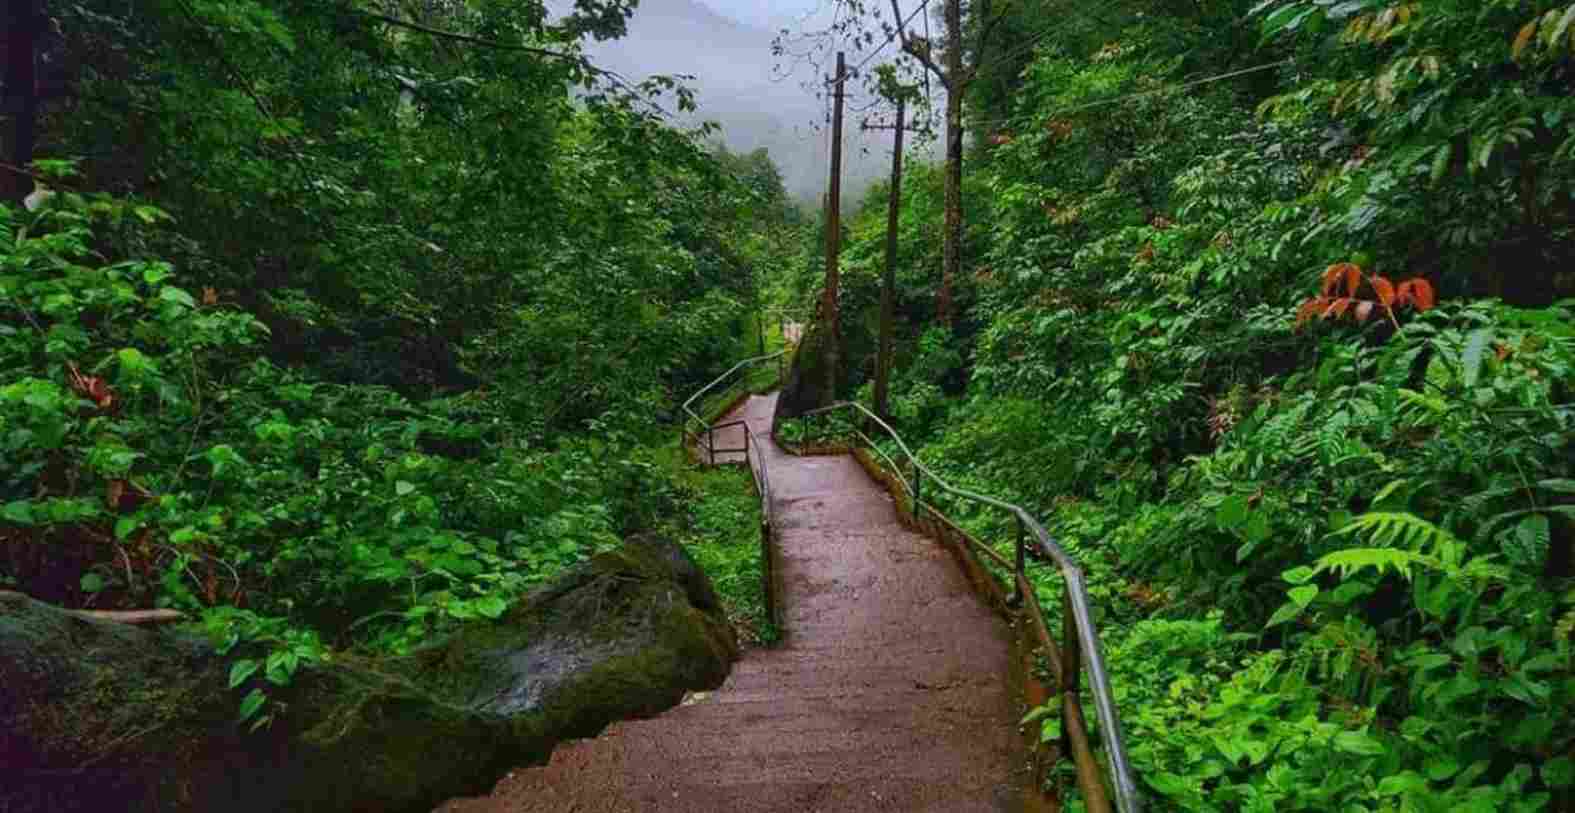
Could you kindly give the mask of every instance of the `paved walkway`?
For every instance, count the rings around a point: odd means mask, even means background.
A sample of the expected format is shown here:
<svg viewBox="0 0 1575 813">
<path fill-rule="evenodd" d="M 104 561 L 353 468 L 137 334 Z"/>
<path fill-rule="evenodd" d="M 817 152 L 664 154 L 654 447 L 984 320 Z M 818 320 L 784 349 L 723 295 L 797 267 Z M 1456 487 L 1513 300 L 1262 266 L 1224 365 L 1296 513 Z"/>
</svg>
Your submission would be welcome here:
<svg viewBox="0 0 1575 813">
<path fill-rule="evenodd" d="M 746 652 L 723 687 L 652 719 L 617 723 L 596 739 L 562 744 L 546 766 L 516 770 L 485 799 L 457 800 L 442 808 L 449 813 L 673 811 L 700 813 L 846 811 L 1015 811 L 1019 803 L 1011 777 L 1015 716 L 1008 686 L 1008 630 L 975 596 L 947 551 L 899 525 L 891 498 L 849 457 L 791 457 L 773 444 L 765 450 L 774 493 L 785 640 L 781 647 Z M 736 410 L 767 443 L 775 396 L 756 396 Z M 718 447 L 742 447 L 741 428 L 718 437 Z"/>
</svg>

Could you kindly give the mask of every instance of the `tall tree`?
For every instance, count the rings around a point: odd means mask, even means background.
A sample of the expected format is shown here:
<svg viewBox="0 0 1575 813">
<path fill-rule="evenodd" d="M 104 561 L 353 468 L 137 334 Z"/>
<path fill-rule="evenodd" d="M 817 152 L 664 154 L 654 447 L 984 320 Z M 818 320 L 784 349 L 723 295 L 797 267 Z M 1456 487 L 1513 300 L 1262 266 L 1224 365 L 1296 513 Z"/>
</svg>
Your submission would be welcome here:
<svg viewBox="0 0 1575 813">
<path fill-rule="evenodd" d="M 827 198 L 826 261 L 826 277 L 822 307 L 822 330 L 824 354 L 826 397 L 828 402 L 836 400 L 836 385 L 837 369 L 840 362 L 840 328 L 838 311 L 839 257 L 841 234 L 840 211 L 843 113 L 845 83 L 848 77 L 843 52 L 838 52 L 836 65 L 829 187 Z"/>
<path fill-rule="evenodd" d="M 903 51 L 939 82 L 946 92 L 943 257 L 942 281 L 937 300 L 937 319 L 944 324 L 950 324 L 953 285 L 961 270 L 963 229 L 962 184 L 964 145 L 963 101 L 982 64 L 988 57 L 991 38 L 1004 13 L 992 11 L 989 0 L 980 0 L 970 9 L 977 33 L 970 49 L 964 41 L 965 18 L 962 0 L 944 0 L 943 19 L 946 40 L 938 58 L 932 42 L 912 29 L 915 18 L 923 14 L 929 0 L 922 0 L 918 10 L 904 13 L 901 0 L 890 0 L 893 22 L 883 25 L 887 38 L 897 38 Z"/>
</svg>

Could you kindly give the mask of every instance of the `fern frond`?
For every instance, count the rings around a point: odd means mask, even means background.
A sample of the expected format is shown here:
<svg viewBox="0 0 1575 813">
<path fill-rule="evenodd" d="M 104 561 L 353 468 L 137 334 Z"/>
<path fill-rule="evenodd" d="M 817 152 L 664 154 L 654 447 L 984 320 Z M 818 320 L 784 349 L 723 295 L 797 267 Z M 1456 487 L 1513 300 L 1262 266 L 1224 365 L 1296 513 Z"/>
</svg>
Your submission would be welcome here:
<svg viewBox="0 0 1575 813">
<path fill-rule="evenodd" d="M 1353 574 L 1370 567 L 1376 569 L 1380 575 L 1391 569 L 1407 580 L 1411 578 L 1412 566 L 1421 566 L 1431 569 L 1443 569 L 1443 563 L 1436 558 L 1412 551 L 1390 548 L 1354 548 L 1328 554 L 1318 560 L 1314 568 L 1315 572 L 1336 571 L 1343 582 Z"/>
<path fill-rule="evenodd" d="M 1441 551 L 1461 546 L 1460 541 L 1446 530 L 1413 514 L 1402 512 L 1368 512 L 1354 519 L 1330 535 L 1358 535 L 1367 537 L 1372 544 L 1388 547 L 1408 546 L 1416 550 L 1426 550 Z"/>
</svg>

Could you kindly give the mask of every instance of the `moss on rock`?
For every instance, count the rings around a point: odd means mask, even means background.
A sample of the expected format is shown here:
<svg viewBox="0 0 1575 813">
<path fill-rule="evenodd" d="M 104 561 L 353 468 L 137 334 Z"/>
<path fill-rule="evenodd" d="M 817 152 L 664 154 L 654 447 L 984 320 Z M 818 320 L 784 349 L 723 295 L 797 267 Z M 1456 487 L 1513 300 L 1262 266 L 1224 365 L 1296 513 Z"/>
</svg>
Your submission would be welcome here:
<svg viewBox="0 0 1575 813">
<path fill-rule="evenodd" d="M 498 623 L 472 626 L 406 659 L 337 658 L 333 665 L 302 673 L 282 698 L 278 721 L 269 732 L 245 736 L 233 721 L 237 694 L 227 688 L 227 663 L 200 640 L 184 634 L 85 620 L 13 593 L 0 593 L 0 764 L 15 768 L 0 795 L 3 810 L 427 810 L 448 797 L 484 792 L 510 767 L 546 760 L 559 740 L 593 735 L 614 720 L 657 713 L 678 703 L 685 691 L 719 687 L 738 649 L 711 584 L 679 544 L 646 536 L 590 560 L 522 601 Z"/>
</svg>

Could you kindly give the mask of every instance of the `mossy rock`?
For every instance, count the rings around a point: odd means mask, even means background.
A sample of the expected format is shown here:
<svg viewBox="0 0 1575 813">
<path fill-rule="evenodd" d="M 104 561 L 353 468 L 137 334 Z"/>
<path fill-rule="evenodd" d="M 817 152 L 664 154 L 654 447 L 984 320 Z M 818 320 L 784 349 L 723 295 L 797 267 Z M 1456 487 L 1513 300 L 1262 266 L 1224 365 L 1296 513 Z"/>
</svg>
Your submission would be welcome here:
<svg viewBox="0 0 1575 813">
<path fill-rule="evenodd" d="M 793 362 L 777 401 L 774 421 L 795 418 L 810 410 L 833 403 L 835 395 L 826 391 L 825 370 L 824 330 L 820 320 L 815 320 L 807 326 L 793 357 Z M 846 380 L 845 376 L 839 376 L 839 381 Z"/>
<path fill-rule="evenodd" d="M 718 687 L 738 650 L 711 584 L 678 544 L 648 536 L 592 559 L 522 601 L 497 623 L 467 627 L 449 639 L 403 659 L 339 658 L 330 666 L 303 672 L 281 697 L 278 721 L 266 732 L 248 735 L 233 719 L 241 691 L 227 688 L 228 664 L 204 642 L 181 631 L 158 631 L 84 619 L 14 593 L 0 593 L 0 764 L 7 768 L 0 810 L 307 810 L 426 811 L 448 797 L 483 793 L 511 767 L 544 761 L 561 740 L 594 735 L 613 720 L 656 714 L 676 704 L 686 691 Z"/>
</svg>

